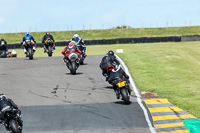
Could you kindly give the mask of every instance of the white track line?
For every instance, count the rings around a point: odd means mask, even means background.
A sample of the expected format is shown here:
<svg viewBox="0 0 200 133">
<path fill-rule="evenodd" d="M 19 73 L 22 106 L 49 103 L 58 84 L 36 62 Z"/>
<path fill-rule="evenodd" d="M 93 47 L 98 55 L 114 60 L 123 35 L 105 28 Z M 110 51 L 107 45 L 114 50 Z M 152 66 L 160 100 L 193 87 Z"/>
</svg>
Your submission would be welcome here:
<svg viewBox="0 0 200 133">
<path fill-rule="evenodd" d="M 128 75 L 129 75 L 130 84 L 132 89 L 135 93 L 137 98 L 137 101 L 140 106 L 142 109 L 144 113 L 145 117 L 146 120 L 150 130 L 152 133 L 156 133 L 156 132 L 153 126 L 152 125 L 150 120 L 146 109 L 142 103 L 142 100 L 137 88 L 137 87 L 131 75 L 131 74 L 128 69 L 126 65 L 123 61 L 124 60 L 120 60 L 122 59 L 116 55 L 115 55 L 119 61 L 120 61 L 121 65 L 126 73 Z"/>
</svg>

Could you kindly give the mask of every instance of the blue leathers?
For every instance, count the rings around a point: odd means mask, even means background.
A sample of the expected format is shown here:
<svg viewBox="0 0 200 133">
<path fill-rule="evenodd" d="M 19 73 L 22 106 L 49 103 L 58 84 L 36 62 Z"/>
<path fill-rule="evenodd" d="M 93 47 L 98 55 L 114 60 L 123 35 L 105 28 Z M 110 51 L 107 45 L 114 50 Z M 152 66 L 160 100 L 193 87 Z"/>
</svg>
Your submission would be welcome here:
<svg viewBox="0 0 200 133">
<path fill-rule="evenodd" d="M 36 51 L 35 47 L 36 41 L 33 36 L 31 36 L 29 32 L 26 32 L 26 34 L 23 38 L 21 42 L 21 45 L 25 46 L 24 45 L 25 40 L 31 40 L 29 41 L 33 40 L 34 42 L 33 48 L 34 52 Z M 27 54 L 26 48 L 24 47 L 23 46 L 24 50 L 24 53 Z"/>
<path fill-rule="evenodd" d="M 33 36 L 32 36 L 29 34 L 28 34 L 24 36 L 21 43 L 22 43 L 26 40 L 28 39 L 33 40 L 36 44 L 36 41 Z"/>
</svg>

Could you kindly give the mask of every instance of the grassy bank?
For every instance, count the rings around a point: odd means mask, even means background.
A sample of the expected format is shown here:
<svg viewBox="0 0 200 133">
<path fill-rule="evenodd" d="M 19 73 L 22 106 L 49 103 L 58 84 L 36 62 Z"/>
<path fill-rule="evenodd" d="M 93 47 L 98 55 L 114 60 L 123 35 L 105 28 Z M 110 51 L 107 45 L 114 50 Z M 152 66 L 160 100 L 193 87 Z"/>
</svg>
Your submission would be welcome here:
<svg viewBox="0 0 200 133">
<path fill-rule="evenodd" d="M 136 83 L 141 91 L 149 91 L 156 92 L 160 98 L 168 98 L 170 102 L 187 111 L 200 119 L 200 83 L 199 81 L 200 77 L 200 42 L 182 42 L 178 43 L 162 43 L 140 44 L 132 44 L 110 45 L 99 45 L 87 46 L 87 55 L 98 55 L 100 54 L 105 55 L 109 50 L 124 49 L 124 54 L 118 54 L 125 62 L 129 68 Z M 38 48 L 36 54 L 33 56 L 37 57 L 41 56 L 46 57 L 48 55 L 43 53 L 43 49 Z M 53 56 L 62 56 L 60 52 L 65 47 L 56 47 L 56 51 L 54 52 Z M 20 49 L 18 52 L 19 56 L 24 57 L 23 51 Z"/>
<path fill-rule="evenodd" d="M 114 50 L 122 48 L 125 52 L 122 54 L 118 54 L 126 63 L 135 81 L 141 91 L 149 91 L 157 93 L 159 96 L 159 98 L 167 98 L 170 102 L 187 111 L 197 117 L 200 118 L 200 83 L 199 81 L 200 77 L 200 42 L 182 42 L 178 43 L 162 43 L 140 44 L 127 44 L 121 45 L 91 46 L 93 51 L 91 54 L 102 54 L 102 52 L 106 52 L 104 54 L 110 49 Z"/>
<path fill-rule="evenodd" d="M 117 29 L 99 30 L 95 30 L 75 31 L 69 31 L 51 32 L 51 33 L 54 37 L 55 41 L 64 41 L 69 40 L 74 36 L 72 35 L 77 34 L 81 35 L 79 36 L 85 40 L 106 39 L 124 38 L 128 38 L 147 37 L 151 37 L 168 36 L 172 36 L 191 35 L 196 35 L 200 34 L 200 26 L 192 26 L 190 27 L 179 27 L 159 28 L 139 28 L 121 29 Z M 22 39 L 25 34 L 26 33 L 8 33 L 6 34 L 0 34 L 0 38 L 4 38 L 8 43 L 9 44 L 17 43 L 21 42 Z M 31 35 L 38 41 L 36 42 L 41 42 L 42 40 L 43 35 L 44 37 L 45 32 L 32 32 Z"/>
</svg>

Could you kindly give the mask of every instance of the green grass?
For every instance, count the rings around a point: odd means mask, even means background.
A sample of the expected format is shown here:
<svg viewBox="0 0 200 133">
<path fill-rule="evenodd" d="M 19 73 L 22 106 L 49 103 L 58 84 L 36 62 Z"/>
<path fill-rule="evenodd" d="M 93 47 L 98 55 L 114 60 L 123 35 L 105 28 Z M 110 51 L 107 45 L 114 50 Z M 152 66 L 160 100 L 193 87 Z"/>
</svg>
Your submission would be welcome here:
<svg viewBox="0 0 200 133">
<path fill-rule="evenodd" d="M 122 48 L 125 52 L 122 54 L 118 54 L 126 63 L 135 81 L 141 91 L 149 91 L 157 93 L 159 96 L 159 98 L 167 98 L 170 102 L 187 111 L 197 117 L 200 118 L 200 83 L 199 81 L 200 77 L 200 42 L 182 42 L 178 43 L 162 43 L 140 44 L 131 44 L 99 46 L 92 46 L 93 50 L 92 54 L 96 53 L 101 54 L 105 51 L 104 55 L 110 49 L 114 50 Z"/>
<path fill-rule="evenodd" d="M 99 30 L 95 30 L 75 31 L 69 31 L 51 32 L 51 33 L 54 37 L 55 41 L 68 41 L 72 38 L 75 33 L 79 34 L 81 38 L 82 38 L 85 40 L 89 40 L 106 39 L 125 38 L 130 38 L 147 37 L 151 37 L 168 36 L 172 36 L 191 35 L 195 35 L 200 34 L 200 26 L 191 26 L 189 27 L 179 27 L 159 28 L 139 28 L 121 29 L 117 29 Z M 9 43 L 7 44 L 20 43 L 25 33 L 7 33 L 5 34 L 0 34 L 0 38 L 3 38 Z M 43 35 L 44 37 L 45 32 L 32 32 L 31 35 L 38 41 L 36 42 L 41 42 L 42 40 Z"/>
<path fill-rule="evenodd" d="M 87 46 L 87 55 L 104 55 L 110 50 L 116 51 L 116 49 L 123 49 L 125 53 L 118 54 L 124 61 L 127 65 L 136 83 L 141 91 L 149 91 L 157 93 L 159 96 L 159 98 L 167 98 L 170 102 L 187 111 L 200 119 L 200 83 L 199 81 L 200 77 L 200 42 L 172 42 L 170 43 L 157 43 L 135 44 L 128 44 L 106 45 L 95 45 Z M 35 53 L 34 57 L 47 57 L 46 53 L 44 54 L 42 48 L 37 48 L 37 52 Z M 54 52 L 53 56 L 62 56 L 61 52 L 64 47 L 56 47 L 56 51 Z M 21 49 L 17 49 L 18 55 L 20 57 L 24 57 L 23 51 Z"/>
</svg>

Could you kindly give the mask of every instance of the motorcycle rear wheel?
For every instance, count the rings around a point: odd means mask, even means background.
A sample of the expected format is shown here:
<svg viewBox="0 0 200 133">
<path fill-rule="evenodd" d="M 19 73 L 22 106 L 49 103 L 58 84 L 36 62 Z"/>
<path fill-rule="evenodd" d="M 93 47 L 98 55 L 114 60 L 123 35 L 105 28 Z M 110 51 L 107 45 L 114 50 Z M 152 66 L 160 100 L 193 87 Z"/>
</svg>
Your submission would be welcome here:
<svg viewBox="0 0 200 133">
<path fill-rule="evenodd" d="M 19 126 L 17 122 L 13 119 L 12 118 L 9 122 L 10 128 L 12 132 L 13 133 L 22 133 L 22 131 L 23 130 L 19 129 Z"/>
<path fill-rule="evenodd" d="M 131 102 L 130 101 L 130 97 L 129 97 L 126 89 L 125 88 L 121 88 L 120 91 L 120 92 L 122 96 L 123 101 L 124 99 L 125 104 L 130 104 Z"/>
</svg>

